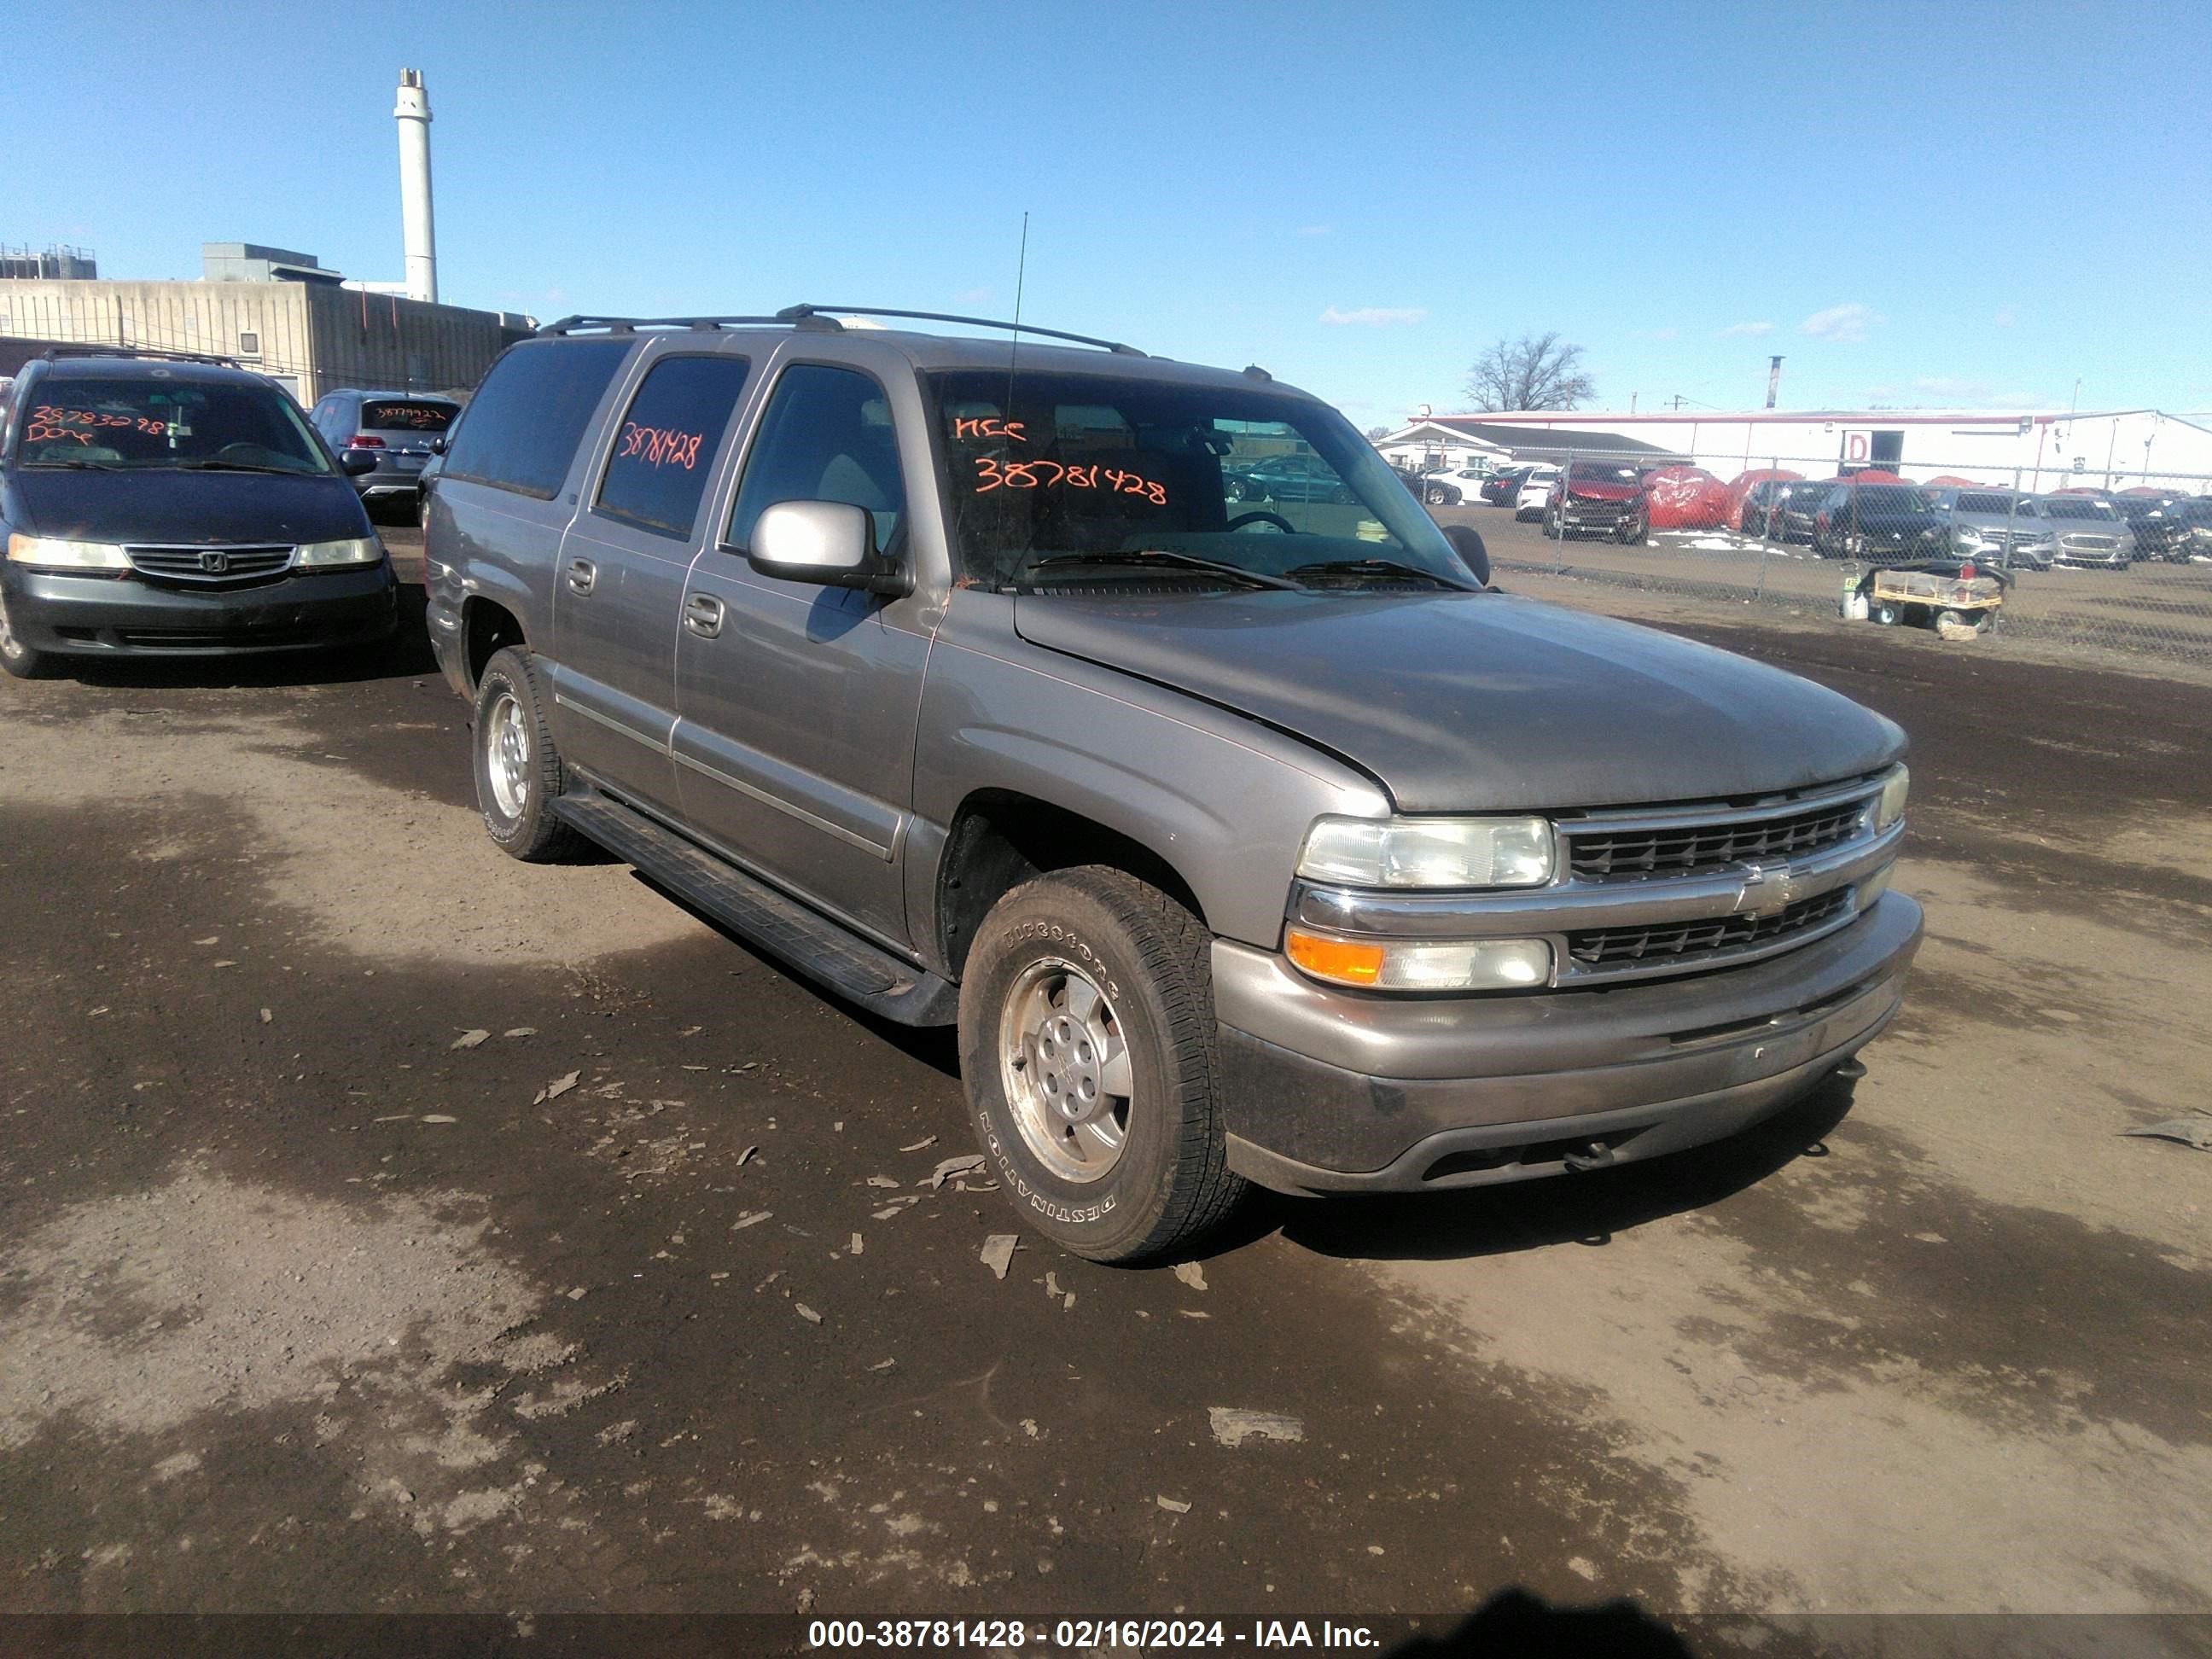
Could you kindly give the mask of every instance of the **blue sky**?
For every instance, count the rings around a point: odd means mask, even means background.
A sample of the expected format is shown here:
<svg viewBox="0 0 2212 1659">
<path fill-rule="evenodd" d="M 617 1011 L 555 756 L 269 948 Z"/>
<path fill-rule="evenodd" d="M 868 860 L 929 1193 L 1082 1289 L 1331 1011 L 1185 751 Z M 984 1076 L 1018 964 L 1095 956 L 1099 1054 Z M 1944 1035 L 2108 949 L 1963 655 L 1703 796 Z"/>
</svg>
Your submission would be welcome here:
<svg viewBox="0 0 2212 1659">
<path fill-rule="evenodd" d="M 41 117 L 18 125 L 0 205 L 0 240 L 91 244 L 107 277 L 196 276 L 202 240 L 258 240 L 309 251 L 357 278 L 402 274 L 392 90 L 402 64 L 422 69 L 431 94 L 442 297 L 537 313 L 769 310 L 798 300 L 1009 313 L 1022 212 L 1032 215 L 1024 314 L 1031 322 L 1113 336 L 1177 357 L 1268 368 L 1340 403 L 1361 426 L 1394 422 L 1418 403 L 1462 408 L 1466 366 L 1498 336 L 1553 329 L 1585 346 L 1601 405 L 1757 405 L 1770 352 L 1783 352 L 1785 406 L 2067 403 L 2212 410 L 2212 155 L 2204 114 L 2212 8 L 2055 5 L 1492 6 L 1142 4 L 491 7 L 401 3 L 373 9 L 237 5 L 195 13 L 23 9 L 9 26 L 18 87 Z"/>
</svg>

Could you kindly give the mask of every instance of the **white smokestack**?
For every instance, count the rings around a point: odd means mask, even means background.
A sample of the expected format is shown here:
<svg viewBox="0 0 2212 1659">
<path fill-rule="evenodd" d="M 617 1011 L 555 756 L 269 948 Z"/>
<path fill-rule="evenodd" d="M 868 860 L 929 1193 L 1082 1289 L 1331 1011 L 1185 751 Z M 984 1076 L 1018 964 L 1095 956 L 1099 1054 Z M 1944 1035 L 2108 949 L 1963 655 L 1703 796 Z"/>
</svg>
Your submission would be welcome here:
<svg viewBox="0 0 2212 1659">
<path fill-rule="evenodd" d="M 434 303 L 438 299 L 428 130 L 432 116 L 420 71 L 411 69 L 401 70 L 394 115 L 398 119 L 407 297 Z"/>
</svg>

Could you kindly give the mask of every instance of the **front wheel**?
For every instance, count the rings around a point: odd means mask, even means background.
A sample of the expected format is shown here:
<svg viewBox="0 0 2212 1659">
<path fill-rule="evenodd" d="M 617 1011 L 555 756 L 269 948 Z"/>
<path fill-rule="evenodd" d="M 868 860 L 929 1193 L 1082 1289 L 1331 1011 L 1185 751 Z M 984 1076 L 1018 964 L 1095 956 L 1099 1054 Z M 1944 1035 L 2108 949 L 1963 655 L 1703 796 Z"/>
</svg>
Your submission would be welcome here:
<svg viewBox="0 0 2212 1659">
<path fill-rule="evenodd" d="M 478 682 L 473 732 L 476 788 L 482 817 L 489 836 L 508 854 L 526 862 L 552 862 L 573 853 L 580 843 L 575 832 L 552 813 L 552 804 L 564 788 L 563 768 L 547 719 L 532 657 L 525 649 L 509 646 L 496 652 L 487 664 Z"/>
<path fill-rule="evenodd" d="M 1228 1169 L 1218 1107 L 1208 929 L 1173 897 L 1125 872 L 1096 865 L 1058 872 L 1014 888 L 986 918 L 968 957 L 959 1004 L 959 1044 L 965 1088 L 979 1144 L 1027 1224 L 1075 1253 L 1106 1263 L 1131 1263 L 1185 1249 L 1226 1218 L 1246 1188 Z"/>
<path fill-rule="evenodd" d="M 31 679 L 46 677 L 54 671 L 54 659 L 48 654 L 33 649 L 15 634 L 9 618 L 4 596 L 0 596 L 0 670 L 18 679 Z"/>
</svg>

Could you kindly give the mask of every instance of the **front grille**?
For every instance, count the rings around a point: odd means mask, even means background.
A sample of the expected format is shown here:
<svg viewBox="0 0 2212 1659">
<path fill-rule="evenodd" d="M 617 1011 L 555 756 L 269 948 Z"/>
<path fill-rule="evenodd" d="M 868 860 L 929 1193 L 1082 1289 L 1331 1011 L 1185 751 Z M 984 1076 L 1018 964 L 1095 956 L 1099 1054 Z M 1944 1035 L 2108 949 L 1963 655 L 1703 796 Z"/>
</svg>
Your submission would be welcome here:
<svg viewBox="0 0 2212 1659">
<path fill-rule="evenodd" d="M 1589 881 L 1692 873 L 1729 864 L 1793 858 L 1838 845 L 1859 832 L 1866 805 L 1863 799 L 1749 822 L 1611 830 L 1567 828 L 1570 869 L 1574 879 Z"/>
<path fill-rule="evenodd" d="M 1760 946 L 1810 929 L 1849 913 L 1853 890 L 1845 886 L 1792 904 L 1769 916 L 1735 915 L 1648 927 L 1595 928 L 1567 935 L 1569 957 L 1586 969 L 1620 968 L 1652 961 L 1686 967 L 1692 959 Z"/>
<path fill-rule="evenodd" d="M 240 586 L 272 580 L 284 574 L 292 562 L 295 548 L 286 544 L 257 544 L 233 546 L 182 546 L 127 545 L 125 551 L 136 573 L 161 580 L 210 587 Z"/>
<path fill-rule="evenodd" d="M 2117 550 L 2118 543 L 2116 538 L 2106 535 L 2085 534 L 2068 534 L 2061 537 L 2062 544 L 2070 551 L 2110 553 Z"/>
</svg>

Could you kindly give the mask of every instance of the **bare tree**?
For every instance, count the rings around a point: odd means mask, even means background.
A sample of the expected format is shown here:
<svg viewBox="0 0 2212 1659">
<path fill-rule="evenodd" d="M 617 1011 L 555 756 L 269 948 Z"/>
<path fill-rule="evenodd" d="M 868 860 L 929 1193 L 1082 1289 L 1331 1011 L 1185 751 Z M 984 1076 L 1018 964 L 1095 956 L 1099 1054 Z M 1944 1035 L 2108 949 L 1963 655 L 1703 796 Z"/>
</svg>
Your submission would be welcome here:
<svg viewBox="0 0 2212 1659">
<path fill-rule="evenodd" d="M 1393 428 L 1384 425 L 1376 425 L 1368 428 L 1364 435 L 1371 441 L 1379 441 L 1389 437 Z"/>
<path fill-rule="evenodd" d="M 1516 343 L 1501 339 L 1479 358 L 1470 369 L 1465 389 L 1479 410 L 1571 410 L 1595 396 L 1595 380 L 1580 368 L 1583 347 L 1562 342 L 1557 331 L 1539 336 L 1524 334 Z"/>
</svg>

